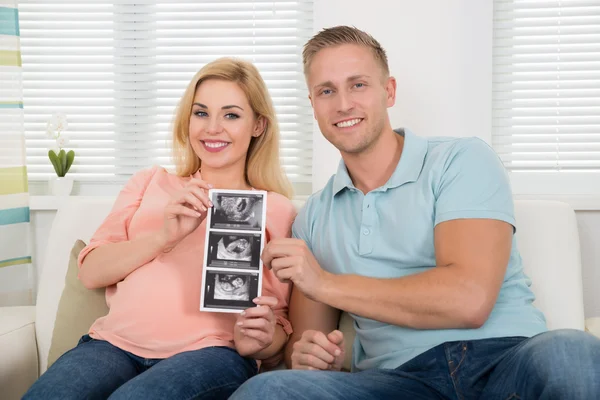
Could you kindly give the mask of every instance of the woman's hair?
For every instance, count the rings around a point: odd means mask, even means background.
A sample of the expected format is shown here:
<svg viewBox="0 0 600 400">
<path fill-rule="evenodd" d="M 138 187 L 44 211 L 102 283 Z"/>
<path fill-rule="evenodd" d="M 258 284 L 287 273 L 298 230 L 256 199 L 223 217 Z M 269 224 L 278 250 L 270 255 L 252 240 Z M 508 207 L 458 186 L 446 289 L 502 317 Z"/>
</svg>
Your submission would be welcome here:
<svg viewBox="0 0 600 400">
<path fill-rule="evenodd" d="M 204 66 L 192 79 L 179 102 L 176 112 L 173 127 L 173 153 L 177 176 L 189 176 L 199 170 L 201 166 L 201 161 L 193 150 L 189 140 L 189 124 L 195 93 L 200 84 L 205 80 L 214 79 L 235 82 L 243 90 L 254 113 L 256 118 L 263 117 L 265 121 L 265 129 L 260 136 L 251 138 L 247 155 L 245 167 L 245 177 L 248 184 L 256 189 L 276 192 L 290 198 L 293 194 L 292 187 L 280 164 L 279 153 L 280 134 L 275 112 L 271 99 L 264 82 L 257 68 L 251 63 L 241 60 L 230 58 L 220 58 Z"/>
</svg>

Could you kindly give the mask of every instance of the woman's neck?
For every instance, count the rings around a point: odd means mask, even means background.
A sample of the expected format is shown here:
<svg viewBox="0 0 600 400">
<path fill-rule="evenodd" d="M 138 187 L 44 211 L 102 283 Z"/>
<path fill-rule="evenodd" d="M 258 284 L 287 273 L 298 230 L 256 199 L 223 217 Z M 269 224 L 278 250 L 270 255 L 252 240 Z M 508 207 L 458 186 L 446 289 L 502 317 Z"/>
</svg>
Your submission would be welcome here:
<svg viewBox="0 0 600 400">
<path fill-rule="evenodd" d="M 212 185 L 217 189 L 248 190 L 252 187 L 246 182 L 244 169 L 234 168 L 213 169 L 207 166 L 202 166 L 200 170 L 201 179 Z"/>
</svg>

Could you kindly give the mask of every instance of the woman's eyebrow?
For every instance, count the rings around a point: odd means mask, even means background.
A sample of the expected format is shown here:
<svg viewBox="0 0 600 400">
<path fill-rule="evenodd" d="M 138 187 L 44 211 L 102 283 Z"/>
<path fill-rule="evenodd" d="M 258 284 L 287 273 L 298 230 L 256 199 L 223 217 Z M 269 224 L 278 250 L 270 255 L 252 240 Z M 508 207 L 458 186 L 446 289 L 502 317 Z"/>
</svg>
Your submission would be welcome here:
<svg viewBox="0 0 600 400">
<path fill-rule="evenodd" d="M 243 111 L 244 111 L 242 107 L 235 105 L 228 105 L 224 106 L 220 109 L 226 110 L 234 108 L 237 108 Z M 204 104 L 195 102 L 195 103 L 192 104 L 198 106 L 201 108 L 207 109 L 209 108 L 205 105 Z"/>
</svg>

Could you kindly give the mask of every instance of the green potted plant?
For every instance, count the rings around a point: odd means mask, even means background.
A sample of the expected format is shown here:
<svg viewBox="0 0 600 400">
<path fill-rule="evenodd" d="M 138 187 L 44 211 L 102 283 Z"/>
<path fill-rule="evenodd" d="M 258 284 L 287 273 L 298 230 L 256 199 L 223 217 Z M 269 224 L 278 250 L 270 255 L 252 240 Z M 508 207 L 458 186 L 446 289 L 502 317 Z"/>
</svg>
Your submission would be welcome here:
<svg viewBox="0 0 600 400">
<path fill-rule="evenodd" d="M 47 124 L 47 136 L 55 141 L 54 146 L 48 150 L 48 157 L 54 169 L 56 176 L 51 178 L 49 182 L 50 190 L 51 194 L 58 196 L 69 196 L 72 190 L 73 182 L 72 178 L 66 176 L 73 163 L 76 153 L 72 150 L 66 151 L 65 148 L 68 143 L 68 139 L 64 134 L 68 126 L 67 117 L 63 114 L 53 114 Z"/>
</svg>

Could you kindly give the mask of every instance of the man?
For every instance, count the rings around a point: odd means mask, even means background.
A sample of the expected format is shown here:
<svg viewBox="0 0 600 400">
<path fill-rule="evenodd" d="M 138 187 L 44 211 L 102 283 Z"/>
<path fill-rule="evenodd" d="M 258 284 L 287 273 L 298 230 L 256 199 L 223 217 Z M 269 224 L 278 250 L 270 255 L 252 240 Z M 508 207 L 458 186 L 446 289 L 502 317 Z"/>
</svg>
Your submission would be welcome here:
<svg viewBox="0 0 600 400">
<path fill-rule="evenodd" d="M 289 315 L 294 329 L 286 351 L 287 363 L 295 370 L 264 373 L 245 383 L 233 397 L 241 399 L 389 399 L 592 399 L 600 397 L 600 340 L 581 331 L 547 331 L 544 316 L 532 304 L 534 298 L 516 246 L 512 196 L 506 173 L 496 153 L 484 142 L 475 138 L 421 138 L 406 130 L 392 130 L 386 110 L 395 103 L 396 80 L 389 76 L 386 53 L 372 36 L 354 28 L 341 26 L 321 31 L 306 44 L 303 54 L 304 68 L 314 114 L 323 135 L 340 150 L 343 161 L 323 190 L 311 196 L 292 227 L 295 239 L 272 240 L 265 248 L 262 261 L 282 280 L 294 283 Z M 344 351 L 344 335 L 336 329 L 340 310 L 350 312 L 357 332 L 353 352 L 353 373 L 340 372 Z"/>
</svg>

